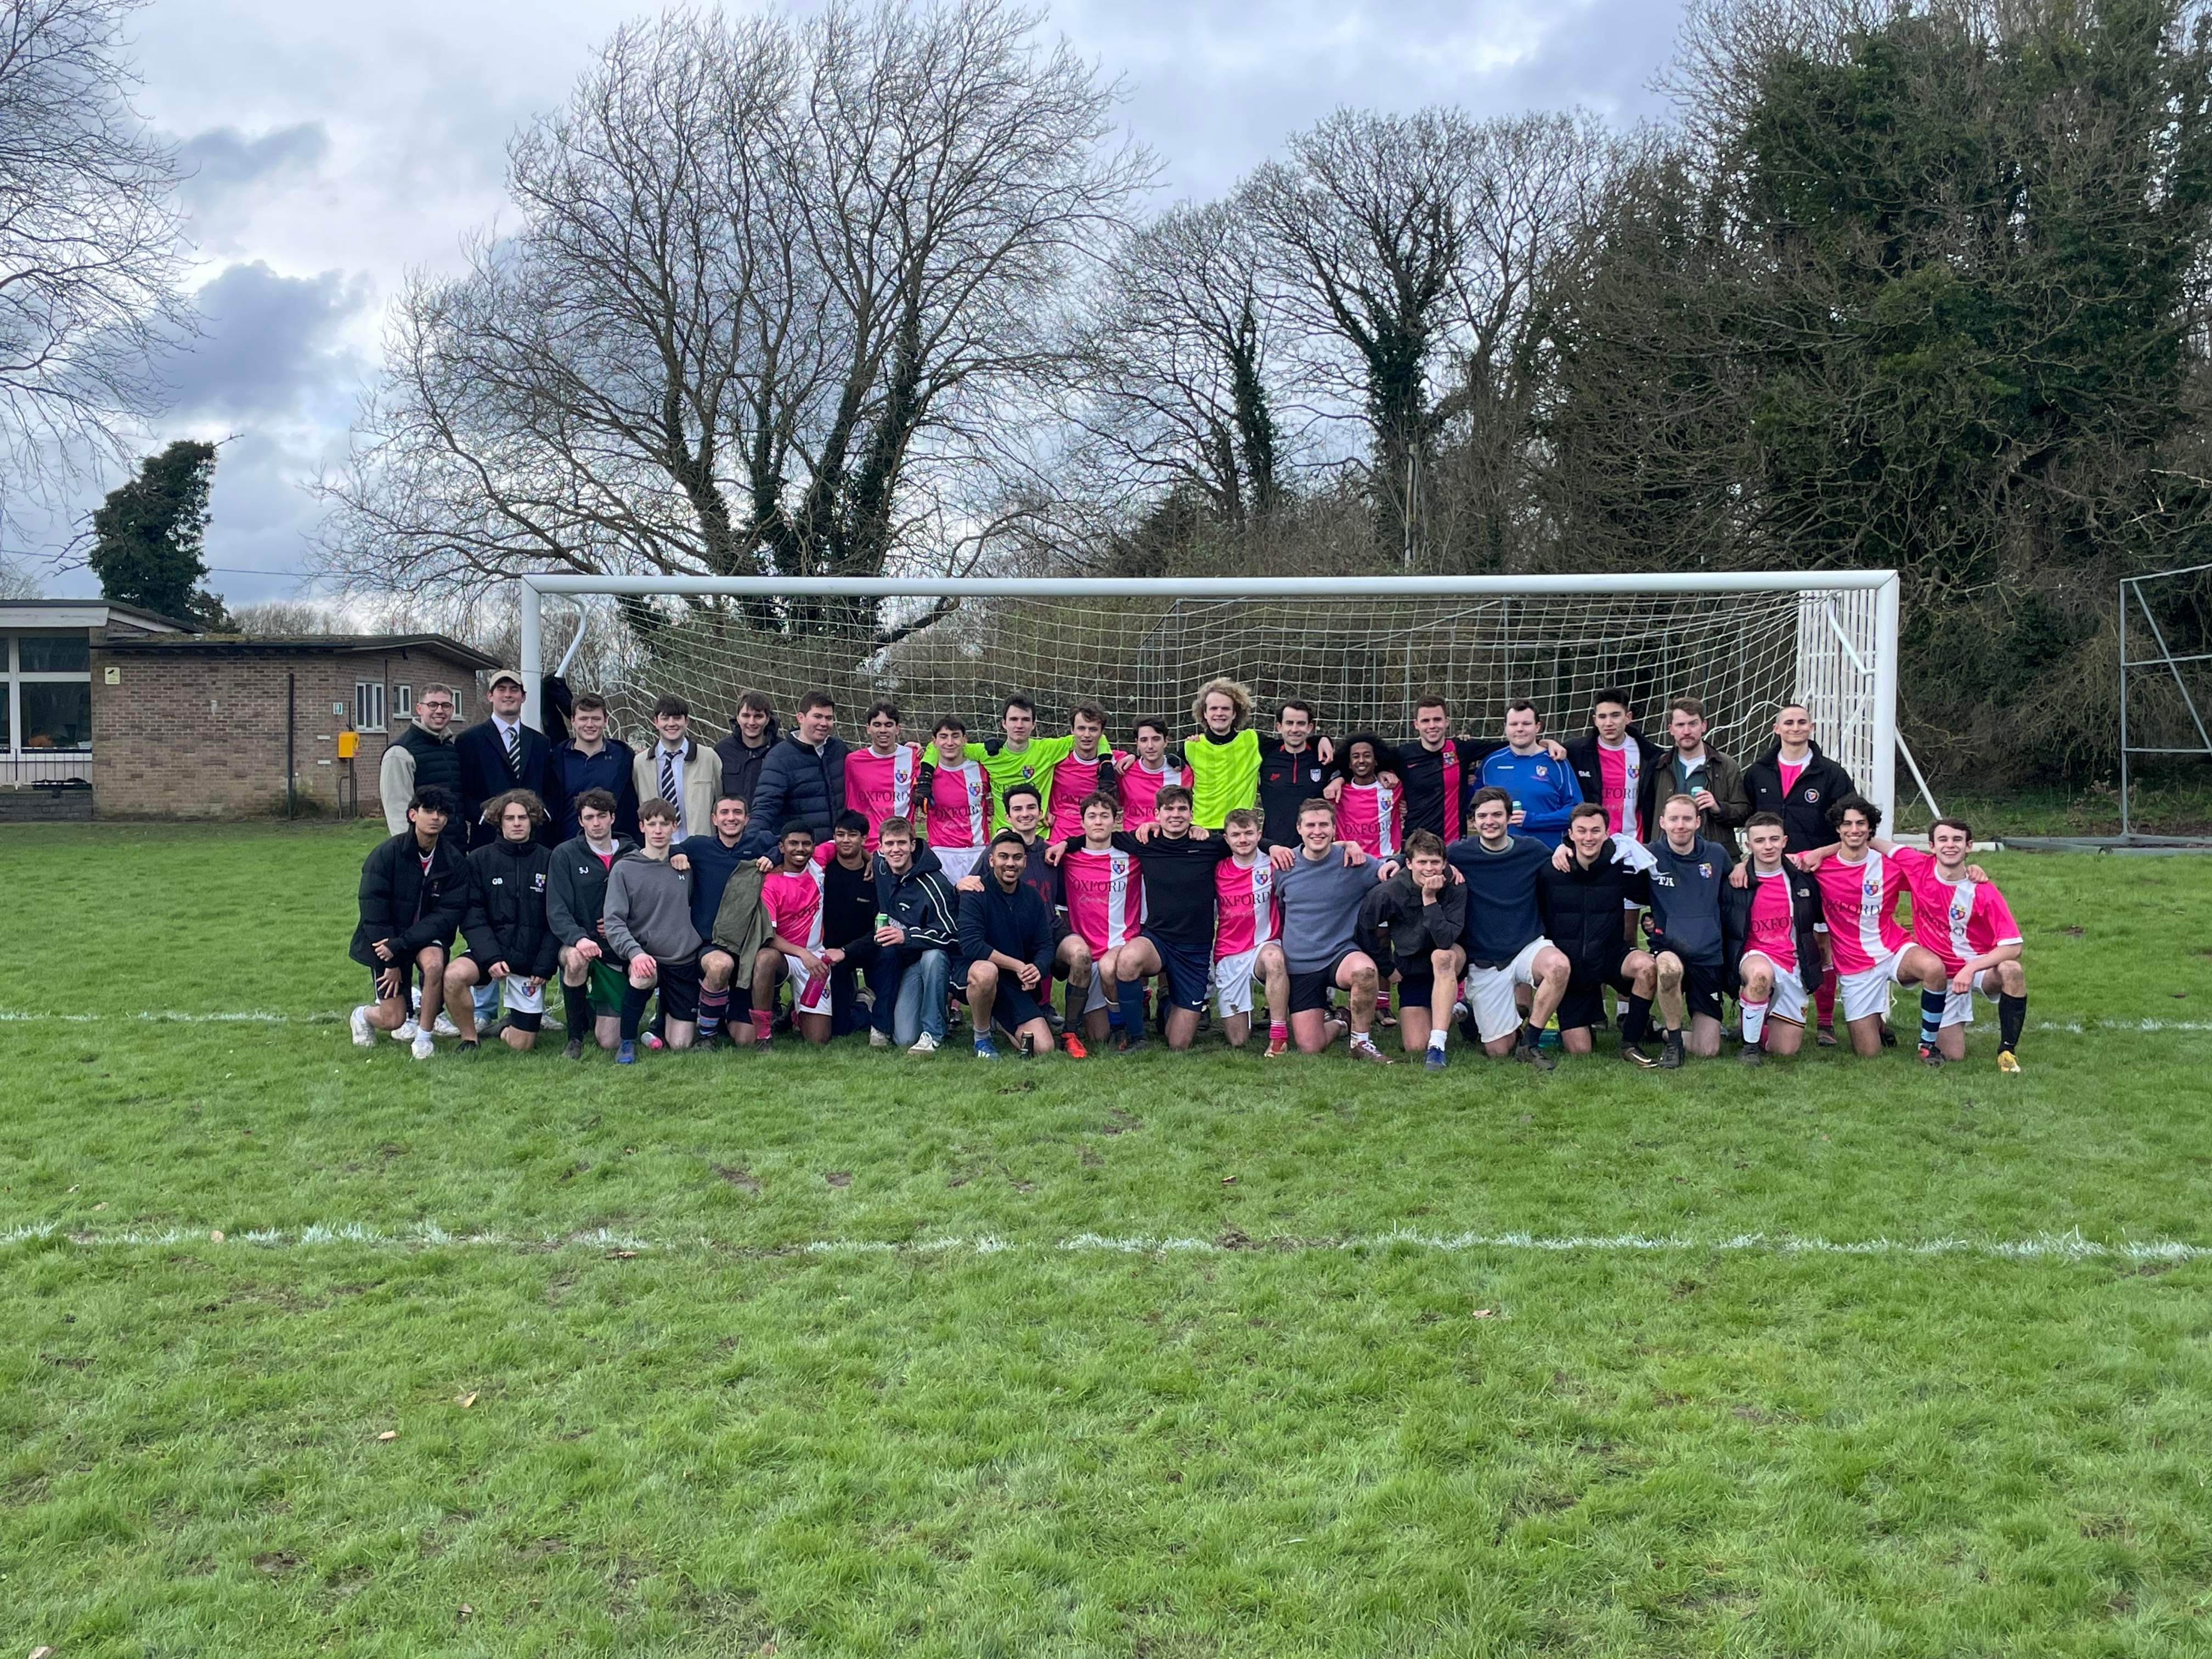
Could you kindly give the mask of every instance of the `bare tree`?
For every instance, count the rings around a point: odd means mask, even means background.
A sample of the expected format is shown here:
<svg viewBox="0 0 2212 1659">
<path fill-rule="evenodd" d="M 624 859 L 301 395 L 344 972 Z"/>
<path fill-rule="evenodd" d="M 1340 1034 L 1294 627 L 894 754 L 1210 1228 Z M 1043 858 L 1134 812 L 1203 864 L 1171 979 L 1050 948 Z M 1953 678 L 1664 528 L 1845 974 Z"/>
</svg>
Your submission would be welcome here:
<svg viewBox="0 0 2212 1659">
<path fill-rule="evenodd" d="M 123 26 L 139 0 L 0 0 L 0 463 L 15 484 L 45 498 L 105 461 L 129 459 L 131 425 L 156 410 L 161 390 L 153 360 L 158 349 L 192 326 L 179 284 L 182 264 L 173 151 L 153 138 L 130 104 L 135 79 L 124 58 Z"/>
<path fill-rule="evenodd" d="M 521 134 L 512 148 L 509 186 L 524 221 L 511 237 L 476 240 L 464 276 L 411 282 L 390 324 L 386 382 L 363 410 L 351 465 L 324 487 L 333 504 L 325 565 L 357 584 L 484 583 L 525 568 L 696 574 L 869 574 L 940 549 L 955 490 L 994 459 L 995 425 L 1070 368 L 1054 313 L 1072 279 L 1100 252 L 1152 169 L 1144 151 L 1110 142 L 1117 93 L 1066 46 L 1037 43 L 1038 16 L 993 0 L 959 0 L 941 8 L 835 6 L 810 23 L 678 13 L 618 32 L 562 111 Z"/>
<path fill-rule="evenodd" d="M 1085 377 L 1073 416 L 1109 487 L 1194 491 L 1218 521 L 1236 528 L 1271 516 L 1281 484 L 1283 438 L 1271 379 L 1274 301 L 1263 285 L 1259 241 L 1249 215 L 1235 202 L 1179 206 L 1127 236 L 1109 259 L 1084 326 Z"/>
</svg>

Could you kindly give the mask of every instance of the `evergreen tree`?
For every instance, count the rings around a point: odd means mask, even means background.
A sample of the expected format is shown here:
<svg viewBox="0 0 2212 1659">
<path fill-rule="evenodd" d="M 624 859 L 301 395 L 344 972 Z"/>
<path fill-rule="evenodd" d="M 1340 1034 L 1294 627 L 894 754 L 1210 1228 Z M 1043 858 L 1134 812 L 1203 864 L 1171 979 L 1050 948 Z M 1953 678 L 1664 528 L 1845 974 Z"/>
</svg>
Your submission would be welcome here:
<svg viewBox="0 0 2212 1659">
<path fill-rule="evenodd" d="M 92 517 L 94 540 L 88 561 L 106 599 L 187 620 L 209 631 L 227 631 L 231 622 L 220 598 L 200 585 L 207 572 L 201 558 L 216 449 L 214 443 L 180 439 L 143 462 L 137 476 L 110 493 Z"/>
</svg>

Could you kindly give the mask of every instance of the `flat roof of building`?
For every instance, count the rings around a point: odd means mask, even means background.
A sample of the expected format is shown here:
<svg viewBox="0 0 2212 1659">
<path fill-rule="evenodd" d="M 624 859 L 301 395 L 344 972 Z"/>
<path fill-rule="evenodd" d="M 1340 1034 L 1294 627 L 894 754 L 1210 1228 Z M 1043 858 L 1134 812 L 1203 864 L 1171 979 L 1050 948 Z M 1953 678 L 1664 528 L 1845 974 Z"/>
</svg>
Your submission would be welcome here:
<svg viewBox="0 0 2212 1659">
<path fill-rule="evenodd" d="M 102 599 L 30 598 L 0 601 L 0 626 L 71 626 L 105 627 L 111 616 L 119 616 L 145 625 L 184 634 L 192 633 L 193 623 L 137 606 Z"/>
<path fill-rule="evenodd" d="M 232 654 L 275 653 L 290 654 L 364 654 L 415 649 L 434 650 L 478 670 L 499 667 L 499 659 L 449 636 L 434 633 L 377 635 L 195 635 L 182 637 L 156 636 L 106 641 L 104 650 L 124 654 Z"/>
</svg>

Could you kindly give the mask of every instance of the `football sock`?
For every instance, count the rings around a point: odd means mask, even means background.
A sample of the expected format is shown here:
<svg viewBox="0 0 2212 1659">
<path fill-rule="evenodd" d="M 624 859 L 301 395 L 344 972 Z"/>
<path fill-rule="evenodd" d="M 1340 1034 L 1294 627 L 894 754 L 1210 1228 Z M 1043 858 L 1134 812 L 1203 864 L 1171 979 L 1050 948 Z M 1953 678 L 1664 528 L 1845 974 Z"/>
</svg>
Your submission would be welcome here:
<svg viewBox="0 0 2212 1659">
<path fill-rule="evenodd" d="M 1649 999 L 1632 994 L 1627 1000 L 1621 1021 L 1621 1040 L 1624 1044 L 1634 1044 L 1642 1042 L 1648 1034 L 1652 1001 Z"/>
<path fill-rule="evenodd" d="M 730 994 L 727 990 L 712 991 L 702 989 L 698 1000 L 698 1034 L 702 1039 L 712 1038 L 719 1032 L 730 1001 Z"/>
<path fill-rule="evenodd" d="M 1121 1005 L 1117 1001 L 1108 1006 L 1106 1013 L 1109 1031 L 1117 1033 L 1124 1030 L 1124 1016 Z"/>
<path fill-rule="evenodd" d="M 1838 990 L 1838 977 L 1834 969 L 1831 968 L 1824 971 L 1818 985 L 1815 998 L 1819 1024 L 1825 1026 L 1832 1025 Z"/>
<path fill-rule="evenodd" d="M 2027 1003 L 2026 996 L 2003 994 L 1998 998 L 2001 1047 L 2007 1051 L 2015 1050 L 2024 1027 Z"/>
<path fill-rule="evenodd" d="M 1923 1045 L 1932 1047 L 1936 1044 L 1948 1000 L 1947 991 L 1923 989 L 1920 1000 L 1921 1006 L 1919 1042 Z"/>
<path fill-rule="evenodd" d="M 1268 1029 L 1271 1043 L 1287 1042 L 1289 1036 L 1288 1025 L 1283 1023 L 1271 1022 Z"/>
<path fill-rule="evenodd" d="M 1667 1028 L 1664 1031 L 1664 1041 L 1669 1045 L 1680 1045 L 1684 1038 L 1680 1028 Z"/>
<path fill-rule="evenodd" d="M 1077 1029 L 1084 1017 L 1088 1000 L 1089 982 L 1079 988 L 1071 981 L 1066 987 L 1063 1006 L 1063 1022 L 1067 1029 Z"/>
<path fill-rule="evenodd" d="M 1534 1047 L 1539 1045 L 1542 1033 L 1542 1028 L 1532 1022 L 1523 1020 L 1518 1041 L 1527 1046 Z"/>
<path fill-rule="evenodd" d="M 1431 1030 L 1427 1045 L 1430 1050 L 1440 1052 L 1445 1050 L 1447 1044 L 1447 1034 L 1444 1029 L 1439 1028 Z"/>
<path fill-rule="evenodd" d="M 1133 1038 L 1142 1038 L 1146 1025 L 1146 1000 L 1144 982 L 1140 980 L 1120 980 L 1116 987 L 1123 1030 Z"/>
<path fill-rule="evenodd" d="M 1760 1042 L 1770 1004 L 1765 1000 L 1754 1001 L 1744 1000 L 1738 1005 L 1741 1018 L 1742 1043 L 1747 1047 L 1758 1047 Z"/>
<path fill-rule="evenodd" d="M 646 1006 L 652 997 L 653 987 L 641 988 L 625 983 L 620 1012 L 620 1037 L 624 1042 L 635 1042 L 639 1036 L 641 1022 Z"/>
<path fill-rule="evenodd" d="M 580 1040 L 589 1035 L 593 1023 L 590 1007 L 587 985 L 571 986 L 563 982 L 562 988 L 565 1022 L 568 1037 Z"/>
<path fill-rule="evenodd" d="M 765 1009 L 756 1007 L 751 1010 L 751 1021 L 757 1042 L 770 1041 L 775 1018 L 773 1009 Z"/>
</svg>

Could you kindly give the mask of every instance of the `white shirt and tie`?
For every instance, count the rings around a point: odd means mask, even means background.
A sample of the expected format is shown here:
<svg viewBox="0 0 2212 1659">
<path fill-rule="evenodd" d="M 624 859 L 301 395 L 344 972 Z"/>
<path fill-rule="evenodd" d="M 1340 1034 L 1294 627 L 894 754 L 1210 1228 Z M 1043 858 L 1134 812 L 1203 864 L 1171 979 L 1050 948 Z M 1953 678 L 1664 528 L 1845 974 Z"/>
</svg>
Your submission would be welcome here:
<svg viewBox="0 0 2212 1659">
<path fill-rule="evenodd" d="M 511 781 L 520 783 L 522 773 L 522 725 L 519 716 L 510 721 L 494 714 L 491 720 L 499 733 L 506 757 Z"/>
</svg>

